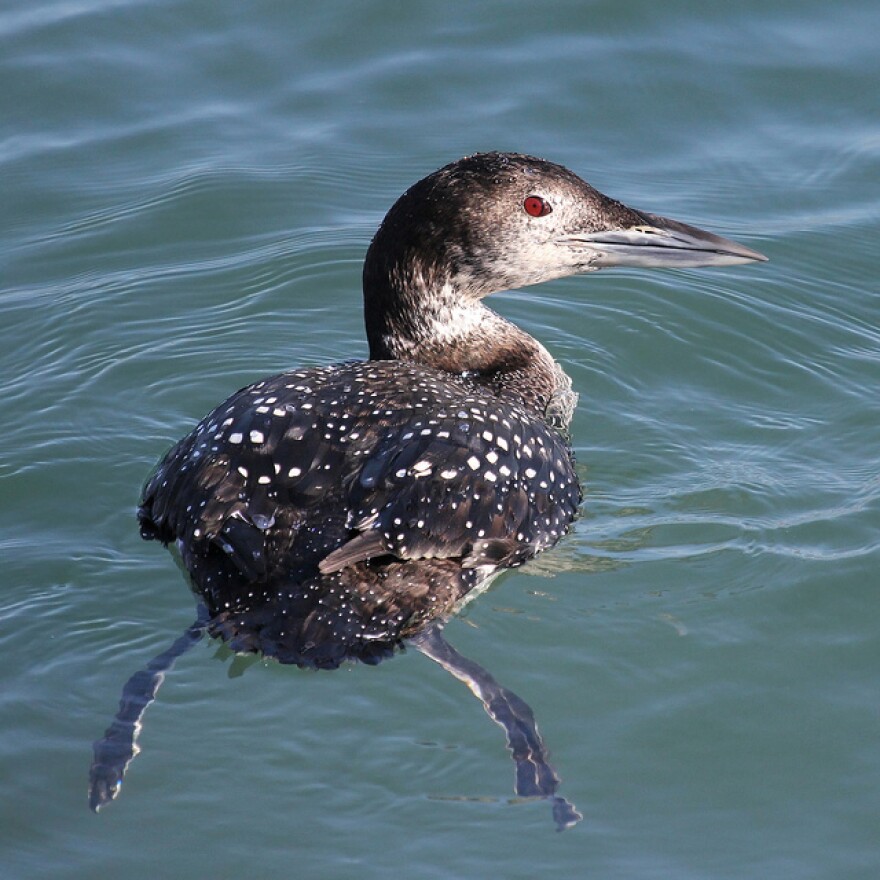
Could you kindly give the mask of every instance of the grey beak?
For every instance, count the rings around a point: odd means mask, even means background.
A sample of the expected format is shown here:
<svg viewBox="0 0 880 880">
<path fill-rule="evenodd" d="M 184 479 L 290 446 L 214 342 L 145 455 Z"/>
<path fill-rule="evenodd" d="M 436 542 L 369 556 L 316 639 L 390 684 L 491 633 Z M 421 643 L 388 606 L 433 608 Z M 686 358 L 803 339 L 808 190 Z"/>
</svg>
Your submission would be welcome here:
<svg viewBox="0 0 880 880">
<path fill-rule="evenodd" d="M 739 243 L 689 225 L 648 213 L 632 211 L 642 222 L 630 227 L 572 236 L 565 242 L 571 247 L 584 250 L 589 257 L 590 268 L 601 268 L 617 266 L 686 268 L 712 266 L 724 266 L 756 261 L 767 261 L 766 256 Z"/>
</svg>

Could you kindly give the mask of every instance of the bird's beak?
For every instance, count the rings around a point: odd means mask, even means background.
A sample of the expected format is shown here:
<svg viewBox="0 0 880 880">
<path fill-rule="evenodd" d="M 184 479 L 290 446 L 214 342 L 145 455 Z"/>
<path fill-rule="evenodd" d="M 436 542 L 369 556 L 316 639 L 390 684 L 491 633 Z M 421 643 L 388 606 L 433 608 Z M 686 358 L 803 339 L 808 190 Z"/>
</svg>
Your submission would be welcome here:
<svg viewBox="0 0 880 880">
<path fill-rule="evenodd" d="M 732 265 L 754 261 L 767 261 L 766 256 L 736 242 L 683 223 L 643 212 L 631 211 L 638 220 L 635 224 L 621 228 L 571 236 L 566 243 L 576 250 L 583 250 L 591 268 L 597 269 L 616 266 L 685 268 Z"/>
</svg>

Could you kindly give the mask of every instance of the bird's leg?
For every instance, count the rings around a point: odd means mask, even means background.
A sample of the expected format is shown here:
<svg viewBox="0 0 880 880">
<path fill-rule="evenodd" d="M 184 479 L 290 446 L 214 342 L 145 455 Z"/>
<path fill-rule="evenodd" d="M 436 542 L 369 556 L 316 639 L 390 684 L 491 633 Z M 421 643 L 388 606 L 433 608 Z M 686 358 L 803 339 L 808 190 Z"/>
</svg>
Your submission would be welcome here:
<svg viewBox="0 0 880 880">
<path fill-rule="evenodd" d="M 515 791 L 519 796 L 548 798 L 551 802 L 557 830 L 561 831 L 579 822 L 583 817 L 571 803 L 556 794 L 560 779 L 547 761 L 547 749 L 538 731 L 533 712 L 521 698 L 500 684 L 480 665 L 462 656 L 447 642 L 442 632 L 442 625 L 436 622 L 409 640 L 421 652 L 468 686 L 481 702 L 491 718 L 505 730 L 508 746 L 515 764 L 516 780 Z"/>
<path fill-rule="evenodd" d="M 198 617 L 169 648 L 152 659 L 145 668 L 133 674 L 124 685 L 117 714 L 102 738 L 94 742 L 94 758 L 90 769 L 89 806 L 96 812 L 118 795 L 128 765 L 139 750 L 136 740 L 141 728 L 141 720 L 145 711 L 155 698 L 167 672 L 171 670 L 176 660 L 200 640 L 207 624 L 207 610 L 200 605 Z"/>
</svg>

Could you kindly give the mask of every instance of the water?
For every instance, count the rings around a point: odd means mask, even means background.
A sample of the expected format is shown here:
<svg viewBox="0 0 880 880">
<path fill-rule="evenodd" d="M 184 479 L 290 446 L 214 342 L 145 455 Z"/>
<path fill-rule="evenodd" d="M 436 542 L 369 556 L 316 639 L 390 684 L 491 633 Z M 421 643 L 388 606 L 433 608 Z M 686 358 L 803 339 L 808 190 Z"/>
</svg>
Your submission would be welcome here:
<svg viewBox="0 0 880 880">
<path fill-rule="evenodd" d="M 279 3 L 7 0 L 0 12 L 0 377 L 0 544 L 4 568 L 0 710 L 0 872 L 4 878 L 124 876 L 478 877 L 705 878 L 874 878 L 880 873 L 877 588 L 880 459 L 878 294 L 880 7 L 865 0 L 709 5 L 693 3 Z M 139 539 L 132 514 L 141 482 L 162 450 L 237 386 L 283 367 L 364 355 L 358 279 L 364 249 L 382 213 L 409 183 L 456 156 L 482 149 L 519 149 L 565 163 L 615 198 L 732 236 L 769 254 L 771 263 L 712 271 L 603 273 L 498 296 L 493 305 L 541 339 L 566 366 L 582 396 L 572 433 L 589 495 L 574 534 L 530 571 L 511 572 L 446 630 L 451 641 L 532 704 L 568 795 L 586 815 L 579 827 L 556 835 L 546 805 L 512 801 L 512 768 L 500 733 L 463 687 L 414 651 L 381 666 L 320 675 L 236 658 L 207 641 L 181 661 L 147 715 L 141 745 L 120 799 L 96 817 L 85 805 L 90 746 L 111 719 L 123 680 L 189 624 L 194 603 L 168 555 Z"/>
</svg>

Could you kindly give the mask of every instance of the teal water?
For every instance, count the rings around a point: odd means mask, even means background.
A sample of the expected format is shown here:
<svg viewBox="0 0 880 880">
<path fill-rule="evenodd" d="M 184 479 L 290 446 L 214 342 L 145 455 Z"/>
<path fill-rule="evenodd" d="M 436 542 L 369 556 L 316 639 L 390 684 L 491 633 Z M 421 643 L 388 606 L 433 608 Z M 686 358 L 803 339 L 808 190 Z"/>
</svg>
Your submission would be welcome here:
<svg viewBox="0 0 880 880">
<path fill-rule="evenodd" d="M 878 532 L 880 528 L 880 250 L 880 7 L 868 0 L 732 4 L 664 3 L 237 3 L 230 0 L 6 0 L 0 11 L 0 424 L 0 551 L 4 572 L 0 627 L 0 875 L 5 878 L 179 877 L 462 878 L 874 878 L 880 875 Z M 498 296 L 492 304 L 549 346 L 582 394 L 572 433 L 588 496 L 573 534 L 532 568 L 507 574 L 446 629 L 451 642 L 532 704 L 568 796 L 586 816 L 579 826 L 557 835 L 545 804 L 515 801 L 503 737 L 461 685 L 413 650 L 381 666 L 320 675 L 237 658 L 207 641 L 181 660 L 150 710 L 121 798 L 96 816 L 86 806 L 91 744 L 111 720 L 123 681 L 189 624 L 195 603 L 168 554 L 139 539 L 133 513 L 141 483 L 162 450 L 237 386 L 286 367 L 365 355 L 358 284 L 362 254 L 381 215 L 407 185 L 450 159 L 481 149 L 523 150 L 566 164 L 603 191 L 638 207 L 711 228 L 767 253 L 771 263 L 710 271 L 601 273 Z"/>
</svg>

